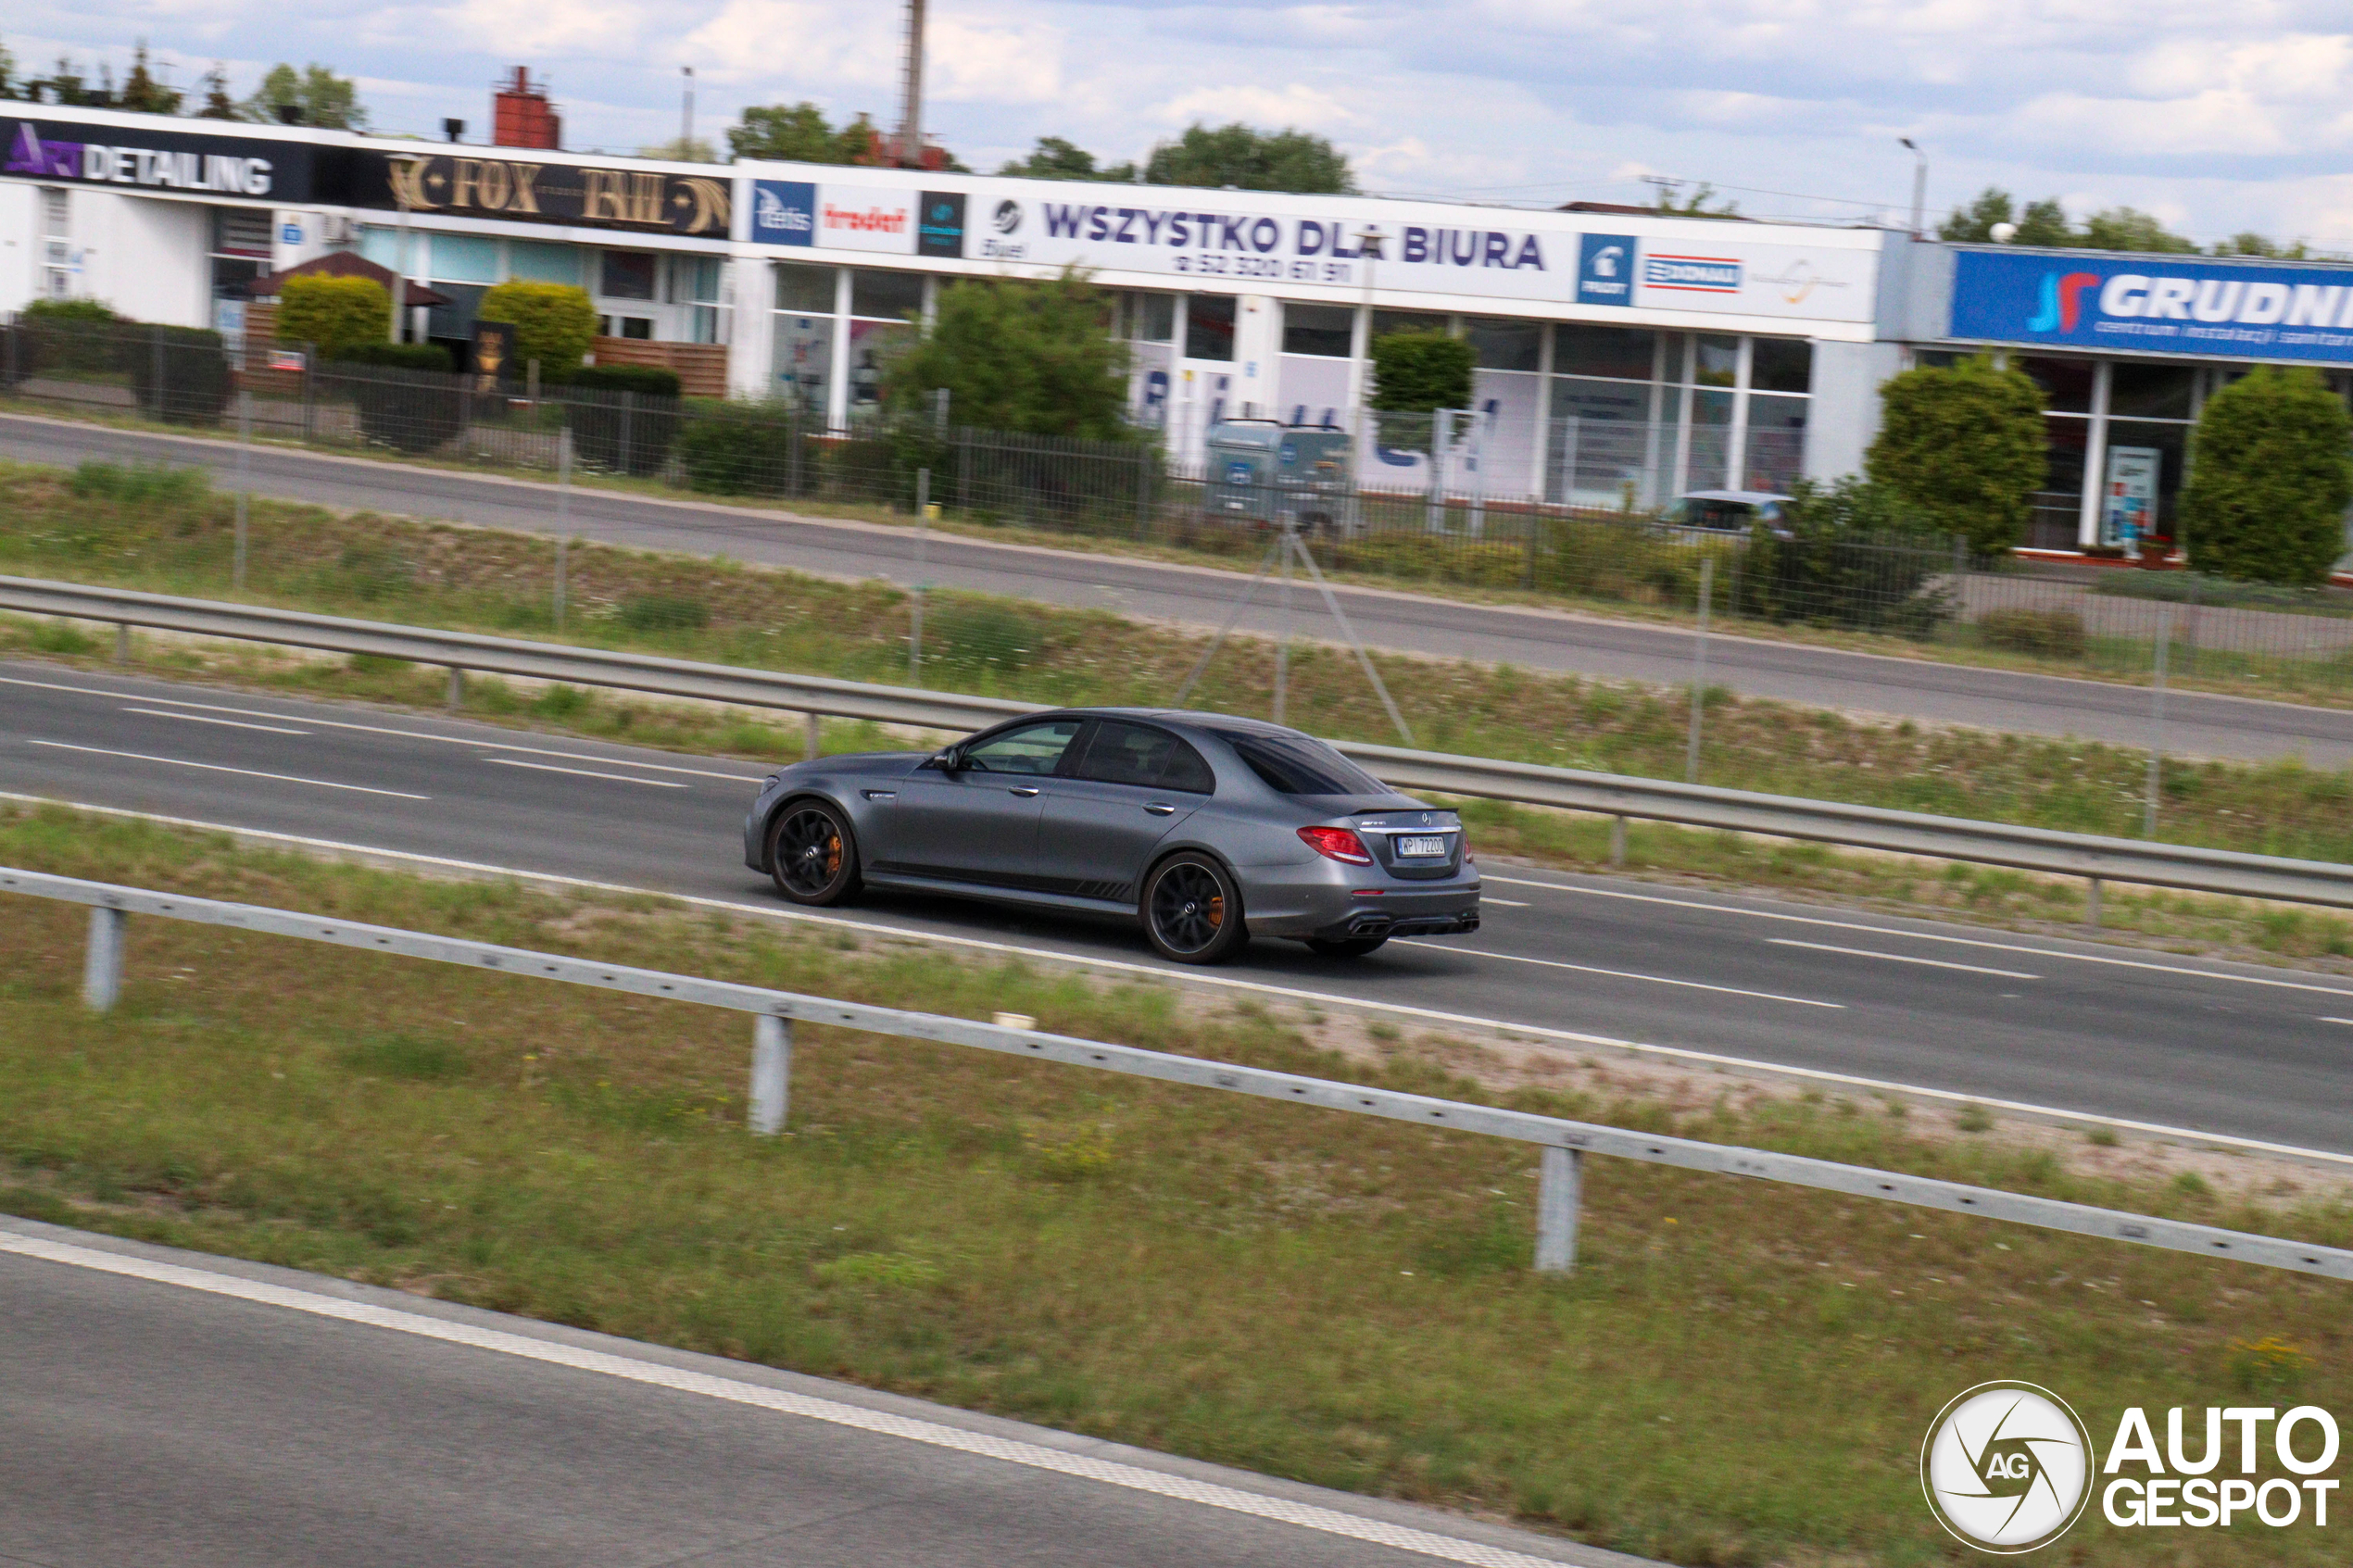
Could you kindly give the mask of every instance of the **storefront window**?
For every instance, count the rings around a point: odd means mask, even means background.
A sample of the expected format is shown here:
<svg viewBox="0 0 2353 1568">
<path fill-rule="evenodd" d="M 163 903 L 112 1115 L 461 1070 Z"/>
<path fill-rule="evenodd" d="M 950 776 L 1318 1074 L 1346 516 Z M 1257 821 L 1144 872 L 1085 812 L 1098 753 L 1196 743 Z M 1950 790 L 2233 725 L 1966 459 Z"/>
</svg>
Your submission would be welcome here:
<svg viewBox="0 0 2353 1568">
<path fill-rule="evenodd" d="M 1507 319 L 1469 318 L 1466 322 L 1466 337 L 1477 353 L 1478 369 L 1533 372 L 1541 369 L 1542 323 Z"/>
<path fill-rule="evenodd" d="M 1806 394 L 1810 392 L 1811 344 L 1804 340 L 1758 337 L 1753 340 L 1750 386 L 1757 393 Z"/>
<path fill-rule="evenodd" d="M 2192 415 L 2196 367 L 2159 362 L 2121 360 L 2111 363 L 2108 411 L 2111 417 L 2187 420 Z"/>
<path fill-rule="evenodd" d="M 1345 358 L 1352 354 L 1354 308 L 1347 307 L 1288 302 L 1284 307 L 1284 354 Z"/>
<path fill-rule="evenodd" d="M 2044 391 L 2046 412 L 2086 413 L 2091 412 L 2095 368 L 2095 361 L 2037 357 L 2012 357 L 2009 367 L 2025 372 Z"/>
<path fill-rule="evenodd" d="M 836 322 L 829 311 L 823 315 L 779 312 L 774 320 L 774 384 L 778 395 L 799 403 L 805 411 L 821 420 L 826 416 L 827 397 Z"/>
<path fill-rule="evenodd" d="M 2105 479 L 2097 524 L 2100 543 L 2132 548 L 2142 538 L 2174 539 L 2180 491 L 2191 427 L 2188 423 L 2112 420 L 2107 427 L 2103 462 Z"/>
<path fill-rule="evenodd" d="M 1237 301 L 1233 295 L 1193 295 L 1188 305 L 1185 354 L 1189 358 L 1231 362 L 1234 357 Z"/>
<path fill-rule="evenodd" d="M 1729 387 L 1737 383 L 1740 339 L 1735 336 L 1699 334 L 1692 339 L 1692 383 L 1697 385 Z"/>
<path fill-rule="evenodd" d="M 921 318 L 924 307 L 924 276 L 920 273 L 862 269 L 851 271 L 851 314 L 856 317 L 900 322 Z"/>
<path fill-rule="evenodd" d="M 271 213 L 242 208 L 214 207 L 210 264 L 210 285 L 213 299 L 242 300 L 249 296 L 248 284 L 268 272 L 271 250 Z"/>
<path fill-rule="evenodd" d="M 1425 332 L 1445 334 L 1451 330 L 1450 319 L 1445 315 L 1378 310 L 1373 315 L 1371 326 L 1372 335 L 1378 337 L 1398 332 Z"/>
<path fill-rule="evenodd" d="M 609 250 L 602 253 L 599 295 L 611 299 L 653 301 L 656 297 L 657 257 L 650 254 Z"/>
<path fill-rule="evenodd" d="M 583 255 L 576 247 L 531 241 L 515 240 L 508 242 L 510 257 L 509 271 L 510 276 L 530 281 L 581 286 L 583 274 Z"/>
<path fill-rule="evenodd" d="M 837 309 L 835 268 L 799 263 L 775 263 L 774 268 L 775 285 L 774 307 L 780 311 L 832 316 Z"/>
<path fill-rule="evenodd" d="M 464 348 L 469 353 L 481 300 L 487 291 L 487 285 L 460 283 L 435 280 L 432 285 L 436 293 L 449 299 L 449 304 L 432 307 L 428 312 L 427 337 Z"/>
<path fill-rule="evenodd" d="M 1650 382 L 1655 373 L 1657 334 L 1649 330 L 1564 323 L 1555 327 L 1554 370 L 1559 374 Z"/>
<path fill-rule="evenodd" d="M 486 236 L 437 233 L 431 238 L 431 277 L 433 281 L 488 285 L 498 282 L 501 276 L 498 252 L 499 241 Z"/>
<path fill-rule="evenodd" d="M 1785 492 L 1803 474 L 1806 430 L 1811 401 L 1806 397 L 1753 393 L 1748 403 L 1742 487 L 1754 490 Z"/>
<path fill-rule="evenodd" d="M 1168 294 L 1140 293 L 1131 296 L 1129 325 L 1135 341 L 1165 344 L 1174 340 L 1176 296 Z"/>
</svg>

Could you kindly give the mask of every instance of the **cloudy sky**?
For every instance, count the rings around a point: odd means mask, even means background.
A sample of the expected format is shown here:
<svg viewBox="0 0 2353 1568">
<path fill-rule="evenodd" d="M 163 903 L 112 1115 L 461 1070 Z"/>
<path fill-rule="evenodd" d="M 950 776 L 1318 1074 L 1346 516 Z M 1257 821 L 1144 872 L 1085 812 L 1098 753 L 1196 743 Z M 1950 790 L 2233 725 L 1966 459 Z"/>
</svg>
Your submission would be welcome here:
<svg viewBox="0 0 2353 1568">
<path fill-rule="evenodd" d="M 1646 174 L 1712 182 L 1751 215 L 1861 219 L 1908 212 L 1913 162 L 1896 138 L 1910 135 L 1930 153 L 1932 213 L 1994 182 L 2026 197 L 2059 194 L 2073 212 L 2131 203 L 2206 241 L 2249 228 L 2353 253 L 2353 11 L 2317 0 L 1369 0 L 1262 6 L 1154 0 L 1013 0 L 982 6 L 933 0 L 927 123 L 971 165 L 987 169 L 1051 132 L 1115 158 L 1136 156 L 1196 119 L 1302 126 L 1346 147 L 1368 189 L 1529 204 L 1647 198 Z M 895 116 L 901 5 L 753 0 L 12 0 L 0 36 L 23 65 L 44 69 L 59 52 L 120 69 L 142 36 L 183 84 L 220 59 L 242 93 L 272 60 L 320 61 L 358 79 L 379 129 L 433 132 L 446 115 L 484 126 L 491 78 L 523 62 L 551 79 L 573 145 L 625 150 L 677 133 L 680 67 L 693 65 L 700 82 L 698 130 L 711 136 L 748 104 L 812 98 L 836 116 Z"/>
</svg>

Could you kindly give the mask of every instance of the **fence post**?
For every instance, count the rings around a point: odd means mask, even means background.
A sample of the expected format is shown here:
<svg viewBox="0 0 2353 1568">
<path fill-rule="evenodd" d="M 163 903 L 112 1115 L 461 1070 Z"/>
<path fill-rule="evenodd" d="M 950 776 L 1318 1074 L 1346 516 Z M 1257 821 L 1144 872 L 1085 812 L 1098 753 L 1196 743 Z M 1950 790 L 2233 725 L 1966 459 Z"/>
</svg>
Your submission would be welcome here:
<svg viewBox="0 0 2353 1568">
<path fill-rule="evenodd" d="M 306 446 L 316 443 L 314 365 L 316 356 L 315 345 L 305 342 L 302 345 L 303 361 L 301 374 L 302 400 L 302 438 Z"/>
<path fill-rule="evenodd" d="M 462 709 L 464 698 L 464 671 L 462 668 L 453 665 L 448 668 L 446 705 L 449 712 L 458 712 Z"/>
<path fill-rule="evenodd" d="M 971 504 L 972 435 L 970 428 L 959 432 L 958 484 L 957 504 L 961 511 L 969 512 Z"/>
<path fill-rule="evenodd" d="M 2172 608 L 2170 603 L 2160 605 L 2154 659 L 2150 746 L 2148 758 L 2144 827 L 2144 837 L 2155 839 L 2159 808 L 2168 657 L 2172 627 Z"/>
<path fill-rule="evenodd" d="M 785 1127 L 788 1108 L 791 1042 L 790 1023 L 786 1020 L 766 1014 L 755 1018 L 755 1035 L 751 1068 L 749 1122 L 751 1132 L 760 1135 L 776 1135 Z"/>
<path fill-rule="evenodd" d="M 553 601 L 553 622 L 558 631 L 562 628 L 566 615 L 569 520 L 569 507 L 574 453 L 572 428 L 567 424 L 559 432 L 559 524 L 555 550 Z M 537 361 L 531 362 L 535 371 Z"/>
<path fill-rule="evenodd" d="M 2102 879 L 2098 877 L 2088 878 L 2086 913 L 2086 924 L 2093 929 L 2098 929 L 2102 922 Z"/>
<path fill-rule="evenodd" d="M 100 906 L 92 908 L 85 959 L 82 997 L 86 1008 L 100 1012 L 111 1010 L 120 998 L 127 914 L 120 909 Z"/>
<path fill-rule="evenodd" d="M 925 571 L 931 470 L 926 467 L 918 470 L 916 503 L 917 522 L 914 580 L 911 596 L 910 684 L 919 686 L 922 658 L 923 621 L 925 587 L 924 577 Z"/>
<path fill-rule="evenodd" d="M 251 432 L 251 393 L 249 387 L 239 391 L 238 489 L 235 498 L 233 585 L 234 592 L 244 592 L 247 572 L 250 483 L 249 467 Z"/>
<path fill-rule="evenodd" d="M 621 393 L 621 420 L 619 435 L 619 457 L 621 472 L 625 476 L 631 472 L 633 457 L 632 430 L 634 405 L 634 393 L 624 388 Z"/>
<path fill-rule="evenodd" d="M 2186 597 L 2184 661 L 2185 672 L 2195 677 L 2196 670 L 2199 596 L 2201 583 L 2198 574 L 2185 565 L 2185 574 L 2189 580 Z"/>
<path fill-rule="evenodd" d="M 163 343 L 162 327 L 158 325 L 150 328 L 150 345 L 152 404 L 147 412 L 151 418 L 160 421 L 164 419 L 167 401 L 165 383 L 166 366 Z"/>
<path fill-rule="evenodd" d="M 1151 446 L 1139 445 L 1137 455 L 1138 464 L 1138 499 L 1136 537 L 1140 542 L 1149 538 L 1152 476 Z"/>
<path fill-rule="evenodd" d="M 816 760 L 820 755 L 822 735 L 822 716 L 812 709 L 804 715 L 804 748 L 806 760 Z"/>
<path fill-rule="evenodd" d="M 1541 1148 L 1538 1218 L 1534 1267 L 1537 1272 L 1564 1273 L 1573 1272 L 1581 1186 L 1581 1151 L 1548 1144 Z"/>
<path fill-rule="evenodd" d="M 122 664 L 130 663 L 132 636 L 130 623 L 124 621 L 117 623 L 114 651 L 114 663 Z"/>
<path fill-rule="evenodd" d="M 1627 854 L 1628 821 L 1622 813 L 1612 817 L 1610 847 L 1610 863 L 1614 869 L 1623 870 Z"/>
<path fill-rule="evenodd" d="M 1702 558 L 1699 588 L 1687 759 L 1687 783 L 1696 784 L 1699 779 L 1703 718 L 1705 688 L 1705 659 L 1713 572 L 1713 556 Z"/>
</svg>

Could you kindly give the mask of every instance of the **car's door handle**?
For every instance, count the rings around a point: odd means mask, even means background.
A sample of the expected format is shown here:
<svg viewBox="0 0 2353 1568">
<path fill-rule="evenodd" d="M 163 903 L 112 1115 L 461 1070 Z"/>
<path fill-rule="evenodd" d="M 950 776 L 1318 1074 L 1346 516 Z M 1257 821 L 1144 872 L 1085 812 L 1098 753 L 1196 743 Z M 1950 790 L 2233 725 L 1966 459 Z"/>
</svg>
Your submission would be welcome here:
<svg viewBox="0 0 2353 1568">
<path fill-rule="evenodd" d="M 1013 796 L 1026 798 L 1038 796 L 1042 792 L 1038 786 L 1009 786 L 1009 792 Z"/>
<path fill-rule="evenodd" d="M 1155 802 L 1146 804 L 1143 809 L 1147 813 L 1158 816 L 1165 816 L 1173 814 L 1177 808 L 1170 804 Z"/>
</svg>

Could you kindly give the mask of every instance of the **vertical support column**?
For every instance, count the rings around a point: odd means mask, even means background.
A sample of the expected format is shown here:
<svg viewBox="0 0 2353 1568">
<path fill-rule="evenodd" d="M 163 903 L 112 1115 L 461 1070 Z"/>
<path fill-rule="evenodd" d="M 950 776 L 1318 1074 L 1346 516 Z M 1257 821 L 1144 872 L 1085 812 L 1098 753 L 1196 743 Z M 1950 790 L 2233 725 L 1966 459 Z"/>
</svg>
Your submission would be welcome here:
<svg viewBox="0 0 2353 1568">
<path fill-rule="evenodd" d="M 250 489 L 250 446 L 252 429 L 252 395 L 249 388 L 242 388 L 238 395 L 239 414 L 238 487 L 235 498 L 233 574 L 233 590 L 240 593 L 245 590 L 247 574 Z"/>
<path fill-rule="evenodd" d="M 750 1080 L 749 1124 L 755 1135 L 775 1135 L 785 1127 L 788 1108 L 791 1037 L 789 1022 L 780 1018 L 762 1014 L 755 1019 L 755 1035 Z"/>
<path fill-rule="evenodd" d="M 911 686 L 920 686 L 925 585 L 924 579 L 927 565 L 927 540 L 930 511 L 930 470 L 926 467 L 918 470 L 916 504 L 917 522 L 914 580 L 911 596 L 911 628 L 909 678 Z"/>
<path fill-rule="evenodd" d="M 559 486 L 558 504 L 559 510 L 555 553 L 553 594 L 553 624 L 560 632 L 566 619 L 568 590 L 568 546 L 570 514 L 570 498 L 574 455 L 573 433 L 568 423 L 560 431 L 558 446 Z M 535 374 L 537 362 L 535 358 L 532 363 Z"/>
<path fill-rule="evenodd" d="M 121 909 L 101 906 L 92 908 L 86 955 L 82 996 L 85 1006 L 95 1012 L 110 1011 L 120 998 L 127 915 Z"/>
<path fill-rule="evenodd" d="M 1581 1151 L 1554 1146 L 1541 1148 L 1537 1210 L 1538 1229 L 1534 1262 L 1535 1272 L 1563 1273 L 1573 1272 L 1581 1190 Z"/>
<path fill-rule="evenodd" d="M 1687 783 L 1696 784 L 1699 781 L 1705 682 L 1705 660 L 1714 561 L 1712 556 L 1702 558 L 1698 595 L 1696 628 L 1687 757 Z"/>
<path fill-rule="evenodd" d="M 817 760 L 821 751 L 822 727 L 821 715 L 814 711 L 810 711 L 805 716 L 805 760 Z"/>
<path fill-rule="evenodd" d="M 2172 605 L 2161 603 L 2153 653 L 2152 725 L 2146 771 L 2144 837 L 2156 838 L 2161 795 L 2161 772 L 2164 746 L 2164 725 L 2168 660 L 2172 633 Z"/>
</svg>

